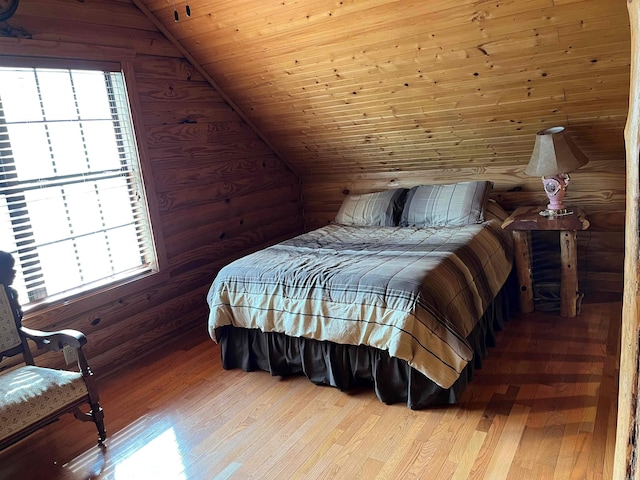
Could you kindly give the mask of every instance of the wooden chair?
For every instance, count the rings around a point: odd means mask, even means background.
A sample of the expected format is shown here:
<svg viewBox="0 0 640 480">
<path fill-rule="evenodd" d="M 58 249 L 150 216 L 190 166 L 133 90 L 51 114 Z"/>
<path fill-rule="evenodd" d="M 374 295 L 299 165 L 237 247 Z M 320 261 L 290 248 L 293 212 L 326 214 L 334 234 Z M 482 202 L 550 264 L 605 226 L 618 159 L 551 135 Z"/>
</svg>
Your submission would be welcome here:
<svg viewBox="0 0 640 480">
<path fill-rule="evenodd" d="M 53 422 L 65 413 L 74 413 L 75 417 L 83 421 L 93 421 L 97 427 L 99 445 L 107 438 L 104 426 L 104 414 L 99 402 L 98 393 L 93 376 L 81 347 L 86 344 L 87 339 L 81 332 L 73 330 L 65 330 L 53 332 L 43 332 L 23 327 L 15 306 L 9 299 L 11 292 L 0 283 L 0 361 L 5 357 L 12 357 L 21 354 L 23 361 L 16 365 L 14 361 L 9 360 L 10 367 L 0 370 L 0 451 L 41 428 Z M 79 371 L 60 370 L 35 366 L 33 357 L 26 340 L 31 340 L 41 349 L 59 352 L 66 346 L 71 346 L 76 357 Z M 79 409 L 83 404 L 88 404 L 89 412 L 85 413 Z"/>
</svg>

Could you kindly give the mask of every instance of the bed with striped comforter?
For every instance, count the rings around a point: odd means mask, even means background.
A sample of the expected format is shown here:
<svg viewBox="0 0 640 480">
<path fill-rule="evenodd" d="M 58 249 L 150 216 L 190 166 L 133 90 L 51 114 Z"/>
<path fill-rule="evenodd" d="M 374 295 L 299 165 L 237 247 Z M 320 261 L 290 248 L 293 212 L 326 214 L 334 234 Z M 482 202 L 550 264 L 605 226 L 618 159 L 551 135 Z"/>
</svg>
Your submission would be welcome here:
<svg viewBox="0 0 640 480">
<path fill-rule="evenodd" d="M 512 261 L 509 240 L 496 218 L 479 224 L 432 228 L 394 227 L 358 227 L 332 224 L 249 255 L 223 267 L 211 285 L 207 298 L 210 309 L 208 324 L 210 336 L 216 341 L 216 330 L 228 325 L 346 345 L 363 345 L 386 351 L 392 357 L 400 359 L 444 389 L 451 387 L 473 356 L 473 350 L 467 339 L 488 306 L 501 289 L 511 271 Z"/>
</svg>

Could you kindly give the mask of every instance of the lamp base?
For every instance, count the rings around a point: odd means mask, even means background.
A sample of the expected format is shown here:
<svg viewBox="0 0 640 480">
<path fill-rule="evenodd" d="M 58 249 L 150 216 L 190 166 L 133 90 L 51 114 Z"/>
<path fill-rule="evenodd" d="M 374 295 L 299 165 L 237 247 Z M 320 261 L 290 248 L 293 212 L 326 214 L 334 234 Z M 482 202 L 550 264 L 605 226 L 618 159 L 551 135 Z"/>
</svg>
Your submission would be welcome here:
<svg viewBox="0 0 640 480">
<path fill-rule="evenodd" d="M 547 211 L 556 211 L 560 212 L 566 209 L 563 203 L 562 204 L 570 179 L 569 175 L 565 173 L 560 173 L 555 175 L 543 176 L 542 181 L 545 192 L 549 200 L 549 204 L 547 206 Z"/>
</svg>

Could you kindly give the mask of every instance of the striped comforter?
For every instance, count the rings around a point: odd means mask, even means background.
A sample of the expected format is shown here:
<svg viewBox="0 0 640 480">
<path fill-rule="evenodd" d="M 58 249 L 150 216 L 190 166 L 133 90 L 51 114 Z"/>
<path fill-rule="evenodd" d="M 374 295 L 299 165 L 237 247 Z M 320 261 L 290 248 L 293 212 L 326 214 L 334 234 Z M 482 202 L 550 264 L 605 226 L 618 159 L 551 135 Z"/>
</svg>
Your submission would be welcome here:
<svg viewBox="0 0 640 480">
<path fill-rule="evenodd" d="M 493 220 L 479 224 L 441 228 L 327 226 L 249 255 L 226 266 L 219 273 L 210 288 L 207 299 L 210 307 L 209 333 L 215 341 L 215 328 L 228 325 L 346 344 L 371 346 L 388 351 L 390 355 L 402 359 L 443 388 L 450 388 L 474 354 L 466 338 L 506 280 L 511 268 L 510 244 L 498 221 Z"/>
</svg>

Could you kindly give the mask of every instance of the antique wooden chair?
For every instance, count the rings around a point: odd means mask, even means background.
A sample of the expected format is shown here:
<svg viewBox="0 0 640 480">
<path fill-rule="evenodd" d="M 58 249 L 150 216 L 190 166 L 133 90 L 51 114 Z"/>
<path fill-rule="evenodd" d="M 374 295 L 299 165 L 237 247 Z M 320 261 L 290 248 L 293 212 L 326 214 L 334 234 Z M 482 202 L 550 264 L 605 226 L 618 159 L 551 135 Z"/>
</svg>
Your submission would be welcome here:
<svg viewBox="0 0 640 480">
<path fill-rule="evenodd" d="M 99 404 L 98 393 L 93 376 L 81 347 L 87 343 L 86 337 L 80 332 L 73 330 L 46 332 L 29 329 L 21 325 L 21 321 L 11 304 L 5 286 L 0 283 L 0 361 L 5 357 L 13 357 L 21 354 L 24 360 L 16 365 L 12 358 L 7 361 L 10 366 L 0 369 L 0 451 L 57 419 L 64 414 L 73 413 L 79 420 L 95 422 L 98 432 L 98 440 L 100 444 L 105 440 L 104 413 Z M 32 354 L 26 340 L 31 340 L 41 349 L 58 352 L 68 345 L 76 355 L 79 371 L 60 370 L 35 366 Z M 89 412 L 85 413 L 79 409 L 83 404 L 88 404 Z"/>
</svg>

